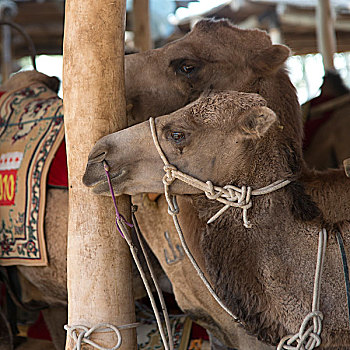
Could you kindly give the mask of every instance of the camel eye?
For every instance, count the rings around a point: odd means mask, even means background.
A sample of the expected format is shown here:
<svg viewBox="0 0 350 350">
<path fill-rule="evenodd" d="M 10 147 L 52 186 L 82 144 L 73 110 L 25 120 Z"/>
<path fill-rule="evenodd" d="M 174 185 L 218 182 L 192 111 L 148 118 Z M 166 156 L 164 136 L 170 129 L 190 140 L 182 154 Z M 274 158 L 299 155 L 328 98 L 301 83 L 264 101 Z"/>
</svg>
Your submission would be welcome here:
<svg viewBox="0 0 350 350">
<path fill-rule="evenodd" d="M 178 143 L 182 142 L 185 138 L 185 134 L 182 132 L 171 132 L 170 135 L 171 137 L 174 142 Z"/>
<path fill-rule="evenodd" d="M 182 66 L 181 64 L 180 71 L 183 73 L 187 75 L 192 73 L 194 71 L 195 67 L 193 65 L 187 64 L 183 64 Z"/>
</svg>

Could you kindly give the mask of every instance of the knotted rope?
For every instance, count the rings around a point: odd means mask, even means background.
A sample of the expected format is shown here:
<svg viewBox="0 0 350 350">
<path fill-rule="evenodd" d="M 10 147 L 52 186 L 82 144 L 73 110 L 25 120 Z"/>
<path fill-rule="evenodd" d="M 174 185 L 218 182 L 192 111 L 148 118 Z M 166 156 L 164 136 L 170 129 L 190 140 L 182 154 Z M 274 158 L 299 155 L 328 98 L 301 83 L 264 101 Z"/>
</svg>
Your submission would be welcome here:
<svg viewBox="0 0 350 350">
<path fill-rule="evenodd" d="M 215 187 L 211 181 L 203 182 L 178 170 L 174 165 L 170 164 L 160 146 L 155 125 L 154 119 L 150 117 L 149 121 L 153 140 L 156 148 L 164 164 L 164 168 L 165 174 L 163 178 L 164 189 L 170 212 L 171 213 L 175 210 L 170 199 L 169 188 L 172 183 L 177 179 L 204 192 L 207 198 L 212 200 L 216 200 L 225 205 L 206 222 L 210 224 L 231 207 L 241 208 L 243 212 L 242 215 L 243 223 L 246 228 L 251 228 L 251 225 L 248 219 L 248 209 L 252 207 L 252 201 L 251 197 L 271 193 L 287 185 L 292 181 L 288 180 L 278 180 L 269 185 L 262 188 L 252 190 L 251 186 L 243 186 L 240 188 L 233 185 L 227 185 L 223 187 L 216 186 Z"/>
<path fill-rule="evenodd" d="M 81 325 L 75 325 L 71 326 L 65 325 L 64 328 L 68 333 L 69 336 L 75 341 L 75 345 L 73 350 L 80 350 L 83 343 L 90 345 L 96 349 L 101 350 L 114 350 L 119 349 L 122 343 L 122 339 L 120 331 L 122 329 L 128 329 L 133 328 L 138 326 L 140 324 L 136 323 L 116 327 L 110 324 L 106 323 L 100 323 L 91 328 Z M 113 331 L 117 337 L 117 341 L 116 345 L 111 348 L 105 348 L 91 340 L 90 337 L 94 332 L 110 332 Z"/>
<path fill-rule="evenodd" d="M 323 228 L 319 233 L 319 240 L 317 261 L 314 282 L 312 310 L 305 318 L 299 330 L 299 332 L 294 335 L 289 335 L 282 338 L 276 350 L 311 350 L 317 347 L 321 344 L 321 337 L 323 314 L 319 310 L 321 284 L 321 280 L 326 248 L 327 242 L 327 231 Z"/>
</svg>

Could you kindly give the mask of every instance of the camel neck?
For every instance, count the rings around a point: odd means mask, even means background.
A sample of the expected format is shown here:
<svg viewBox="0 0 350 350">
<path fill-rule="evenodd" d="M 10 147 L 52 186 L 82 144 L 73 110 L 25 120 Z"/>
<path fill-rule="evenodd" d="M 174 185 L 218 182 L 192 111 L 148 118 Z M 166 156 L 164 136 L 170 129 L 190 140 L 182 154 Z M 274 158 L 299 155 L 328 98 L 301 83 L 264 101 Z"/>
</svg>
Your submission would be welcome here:
<svg viewBox="0 0 350 350">
<path fill-rule="evenodd" d="M 346 177 L 345 173 L 343 169 L 331 169 L 324 171 L 309 170 L 305 167 L 302 175 L 300 179 L 305 188 L 306 193 L 311 196 L 315 202 L 322 210 L 323 219 L 328 223 L 335 223 L 347 220 L 350 216 L 350 206 L 348 190 L 350 181 L 350 179 Z M 330 198 L 338 203 L 341 203 L 341 210 L 334 210 L 334 205 L 328 202 Z"/>
<path fill-rule="evenodd" d="M 228 308 L 247 325 L 247 330 L 261 339 L 271 344 L 276 344 L 282 336 L 288 333 L 282 320 L 276 316 L 279 315 L 277 302 L 270 300 L 271 294 L 266 293 L 265 288 L 269 289 L 271 283 L 275 286 L 275 276 L 279 275 L 278 266 L 293 266 L 295 255 L 292 250 L 298 250 L 302 246 L 314 247 L 311 244 L 317 245 L 317 233 L 319 228 L 317 224 L 311 225 L 312 228 L 306 231 L 307 224 L 293 218 L 290 200 L 290 196 L 286 195 L 286 188 L 257 199 L 254 203 L 250 217 L 252 228 L 248 229 L 243 227 L 240 214 L 236 208 L 232 208 L 215 222 L 204 227 L 200 240 L 200 247 L 205 260 L 205 268 L 216 292 Z M 210 215 L 209 211 L 218 209 L 215 205 L 202 196 L 192 196 L 197 210 L 203 221 Z M 284 257 L 281 251 L 288 251 Z M 312 281 L 312 274 L 306 279 Z M 311 237 L 310 232 L 315 235 L 315 239 Z M 295 239 L 298 242 L 295 249 Z M 284 295 L 282 290 L 280 297 Z"/>
</svg>

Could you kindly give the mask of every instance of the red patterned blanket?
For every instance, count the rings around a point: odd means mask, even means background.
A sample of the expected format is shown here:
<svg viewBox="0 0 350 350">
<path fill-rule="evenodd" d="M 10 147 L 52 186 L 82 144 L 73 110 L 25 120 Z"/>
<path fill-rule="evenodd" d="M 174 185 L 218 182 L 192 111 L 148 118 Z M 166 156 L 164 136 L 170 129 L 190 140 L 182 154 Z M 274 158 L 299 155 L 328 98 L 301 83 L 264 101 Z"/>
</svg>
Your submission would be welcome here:
<svg viewBox="0 0 350 350">
<path fill-rule="evenodd" d="M 44 238 L 44 218 L 46 194 L 47 175 L 53 158 L 64 137 L 62 102 L 54 92 L 40 82 L 33 85 L 2 94 L 0 98 L 0 212 L 1 216 L 0 237 L 1 252 L 0 265 L 33 265 L 42 266 L 47 264 L 47 259 Z"/>
</svg>

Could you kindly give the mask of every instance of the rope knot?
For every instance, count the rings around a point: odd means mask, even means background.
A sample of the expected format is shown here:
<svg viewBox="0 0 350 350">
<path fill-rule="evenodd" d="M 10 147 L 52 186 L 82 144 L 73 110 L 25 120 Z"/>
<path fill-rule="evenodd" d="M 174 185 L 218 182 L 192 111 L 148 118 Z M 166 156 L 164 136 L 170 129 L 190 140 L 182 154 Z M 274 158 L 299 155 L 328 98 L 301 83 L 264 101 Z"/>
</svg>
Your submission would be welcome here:
<svg viewBox="0 0 350 350">
<path fill-rule="evenodd" d="M 248 209 L 252 206 L 251 200 L 251 196 L 252 190 L 250 186 L 243 186 L 240 188 L 237 187 L 232 185 L 227 185 L 223 187 L 227 192 L 229 193 L 224 195 L 225 199 L 226 199 L 231 202 L 237 202 L 238 206 L 244 209 Z"/>
<path fill-rule="evenodd" d="M 222 188 L 216 187 L 214 188 L 213 184 L 209 181 L 207 181 L 208 191 L 205 192 L 207 198 L 217 200 L 226 205 L 221 209 L 206 222 L 209 224 L 215 220 L 228 209 L 231 207 L 237 207 L 243 209 L 243 223 L 246 228 L 251 228 L 251 225 L 247 217 L 247 211 L 252 205 L 251 197 L 252 191 L 251 187 L 247 186 L 242 186 L 242 189 L 232 185 L 227 185 Z"/>
<path fill-rule="evenodd" d="M 81 325 L 72 325 L 74 326 L 65 325 L 64 327 L 68 334 L 75 342 L 74 350 L 81 350 L 82 343 L 90 344 L 93 348 L 100 350 L 115 350 L 120 348 L 122 341 L 120 330 L 116 327 L 110 324 L 105 323 L 101 323 L 89 329 L 88 327 Z M 115 333 L 117 337 L 117 343 L 111 348 L 106 348 L 101 346 L 90 339 L 91 334 L 96 331 L 103 332 L 109 332 L 111 331 Z M 132 323 L 131 327 L 135 327 L 137 325 Z"/>
<path fill-rule="evenodd" d="M 311 350 L 317 348 L 321 343 L 321 339 L 320 335 L 322 330 L 322 326 L 323 314 L 319 311 L 315 311 L 309 313 L 305 318 L 299 330 L 299 332 L 294 335 L 289 335 L 282 338 L 276 350 Z"/>
<path fill-rule="evenodd" d="M 222 196 L 222 192 L 223 194 L 222 190 L 220 190 L 216 192 L 215 191 L 213 183 L 211 181 L 207 181 L 206 183 L 208 187 L 208 191 L 205 191 L 205 194 L 208 199 L 215 200 Z"/>
<path fill-rule="evenodd" d="M 163 178 L 163 183 L 169 186 L 169 185 L 173 184 L 171 183 L 176 179 L 173 172 L 177 170 L 178 169 L 174 166 L 169 164 L 170 165 L 165 165 L 163 168 L 165 172 L 165 174 Z"/>
</svg>

